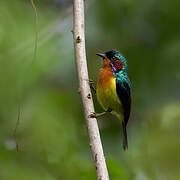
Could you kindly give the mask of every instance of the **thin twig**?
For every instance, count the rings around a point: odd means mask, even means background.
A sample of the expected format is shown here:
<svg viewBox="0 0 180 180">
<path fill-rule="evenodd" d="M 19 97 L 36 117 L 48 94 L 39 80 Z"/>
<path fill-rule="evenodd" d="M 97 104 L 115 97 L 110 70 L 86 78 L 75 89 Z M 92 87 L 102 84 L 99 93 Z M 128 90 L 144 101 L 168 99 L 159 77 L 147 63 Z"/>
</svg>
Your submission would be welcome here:
<svg viewBox="0 0 180 180">
<path fill-rule="evenodd" d="M 14 131 L 13 135 L 16 143 L 16 150 L 18 153 L 19 149 L 19 145 L 17 137 L 17 131 L 20 123 L 21 111 L 21 105 L 22 101 L 21 103 L 22 99 L 19 98 L 21 98 L 21 94 L 19 94 L 18 101 L 18 113 L 17 117 L 18 115 L 17 119 Z"/>
<path fill-rule="evenodd" d="M 23 93 L 25 88 L 24 86 L 24 82 L 22 79 L 21 82 L 19 84 L 20 89 L 20 93 L 18 95 L 18 112 L 17 119 L 14 131 L 14 136 L 16 143 L 16 150 L 18 153 L 19 149 L 19 145 L 17 137 L 17 133 L 20 122 L 21 117 L 22 105 L 23 97 Z M 38 35 L 38 16 L 37 9 L 35 5 L 33 0 L 30 0 L 30 2 L 34 11 L 35 15 L 35 38 L 34 42 L 35 44 L 34 49 L 34 53 L 33 58 L 30 65 L 27 67 L 26 72 L 26 73 L 31 69 L 32 65 L 36 59 L 37 51 Z"/>
<path fill-rule="evenodd" d="M 109 177 L 107 169 L 104 155 L 101 141 L 97 122 L 96 118 L 90 118 L 90 114 L 94 111 L 94 107 L 88 79 L 89 79 L 88 74 L 86 56 L 85 45 L 84 18 L 84 0 L 74 0 L 73 12 L 74 18 L 74 38 L 75 56 L 78 75 L 79 84 L 79 88 L 83 104 L 83 108 L 87 127 L 88 131 L 89 139 L 90 146 L 93 157 L 96 170 L 96 175 L 98 180 L 109 180 Z"/>
<path fill-rule="evenodd" d="M 37 50 L 38 35 L 38 16 L 37 9 L 35 5 L 33 0 L 30 0 L 31 4 L 35 14 L 35 40 L 34 44 L 35 42 L 34 51 L 34 55 L 32 63 L 36 60 Z"/>
</svg>

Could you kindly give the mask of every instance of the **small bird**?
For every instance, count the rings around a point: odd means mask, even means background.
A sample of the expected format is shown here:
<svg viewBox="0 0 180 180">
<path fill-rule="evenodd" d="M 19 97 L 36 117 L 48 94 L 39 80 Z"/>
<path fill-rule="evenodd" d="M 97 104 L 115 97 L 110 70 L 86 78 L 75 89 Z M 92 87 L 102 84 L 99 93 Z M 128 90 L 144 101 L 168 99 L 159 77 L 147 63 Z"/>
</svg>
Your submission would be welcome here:
<svg viewBox="0 0 180 180">
<path fill-rule="evenodd" d="M 92 112 L 91 117 L 97 117 L 109 112 L 116 115 L 121 122 L 122 124 L 122 132 L 123 148 L 125 151 L 128 147 L 128 144 L 127 133 L 126 129 L 130 114 L 131 108 L 131 84 L 127 74 L 127 62 L 126 60 L 120 52 L 114 49 L 103 53 L 97 53 L 96 55 L 101 57 L 102 59 L 103 65 L 99 72 L 97 87 L 96 92 L 98 101 L 105 111 L 105 112 L 97 114 L 98 113 L 93 113 Z"/>
</svg>

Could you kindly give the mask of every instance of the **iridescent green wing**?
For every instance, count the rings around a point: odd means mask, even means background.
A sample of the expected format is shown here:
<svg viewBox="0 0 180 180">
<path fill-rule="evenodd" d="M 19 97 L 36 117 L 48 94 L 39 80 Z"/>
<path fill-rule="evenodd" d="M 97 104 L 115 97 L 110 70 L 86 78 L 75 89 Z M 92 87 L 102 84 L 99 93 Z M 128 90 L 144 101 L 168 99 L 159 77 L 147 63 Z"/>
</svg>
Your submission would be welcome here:
<svg viewBox="0 0 180 180">
<path fill-rule="evenodd" d="M 124 110 L 124 117 L 125 127 L 127 124 L 129 119 L 131 108 L 131 89 L 130 84 L 126 81 L 122 81 L 117 78 L 116 81 L 116 91 L 119 98 L 123 106 Z"/>
<path fill-rule="evenodd" d="M 124 110 L 124 121 L 122 123 L 122 127 L 123 143 L 123 148 L 124 150 L 127 149 L 128 145 L 127 134 L 126 127 L 129 119 L 131 108 L 131 90 L 130 81 L 128 80 L 120 80 L 118 77 L 116 80 L 116 91 L 119 98 L 123 106 Z"/>
</svg>

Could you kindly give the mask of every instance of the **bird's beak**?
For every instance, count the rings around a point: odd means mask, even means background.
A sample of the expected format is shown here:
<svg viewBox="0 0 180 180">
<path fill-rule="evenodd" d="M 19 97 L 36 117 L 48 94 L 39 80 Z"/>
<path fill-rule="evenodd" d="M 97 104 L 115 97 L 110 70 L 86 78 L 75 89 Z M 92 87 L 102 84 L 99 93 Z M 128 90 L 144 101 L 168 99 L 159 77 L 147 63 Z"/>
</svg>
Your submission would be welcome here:
<svg viewBox="0 0 180 180">
<path fill-rule="evenodd" d="M 95 55 L 102 57 L 104 59 L 108 58 L 107 57 L 106 54 L 102 53 L 98 53 Z"/>
</svg>

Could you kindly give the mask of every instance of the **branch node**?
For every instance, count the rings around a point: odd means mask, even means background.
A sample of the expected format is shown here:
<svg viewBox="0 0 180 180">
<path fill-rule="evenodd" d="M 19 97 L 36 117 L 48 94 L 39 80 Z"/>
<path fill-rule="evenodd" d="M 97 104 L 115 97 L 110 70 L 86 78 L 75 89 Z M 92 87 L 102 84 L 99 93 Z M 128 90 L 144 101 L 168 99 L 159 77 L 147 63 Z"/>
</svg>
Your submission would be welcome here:
<svg viewBox="0 0 180 180">
<path fill-rule="evenodd" d="M 77 36 L 76 41 L 76 43 L 80 43 L 82 41 L 80 37 L 81 36 Z"/>
<path fill-rule="evenodd" d="M 88 99 L 92 99 L 91 98 L 90 92 L 87 96 Z"/>
</svg>

